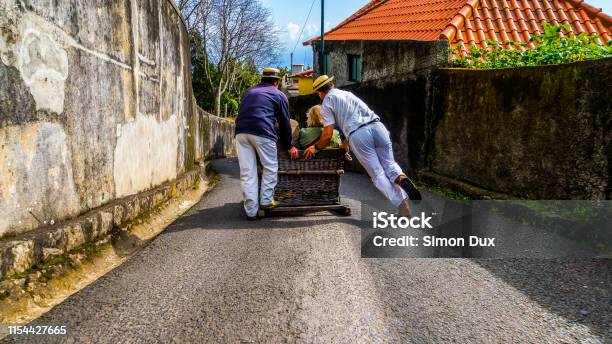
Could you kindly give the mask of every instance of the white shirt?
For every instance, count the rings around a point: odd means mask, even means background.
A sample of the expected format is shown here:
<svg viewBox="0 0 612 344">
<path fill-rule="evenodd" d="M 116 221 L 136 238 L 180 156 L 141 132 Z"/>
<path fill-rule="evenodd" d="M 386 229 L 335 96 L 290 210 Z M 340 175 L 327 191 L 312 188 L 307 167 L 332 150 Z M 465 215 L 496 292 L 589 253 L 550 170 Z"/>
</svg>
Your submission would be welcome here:
<svg viewBox="0 0 612 344">
<path fill-rule="evenodd" d="M 324 126 L 333 125 L 337 125 L 342 131 L 347 138 L 351 133 L 362 125 L 370 122 L 379 118 L 362 100 L 350 92 L 334 88 L 328 92 L 321 105 L 321 112 L 324 122 Z"/>
</svg>

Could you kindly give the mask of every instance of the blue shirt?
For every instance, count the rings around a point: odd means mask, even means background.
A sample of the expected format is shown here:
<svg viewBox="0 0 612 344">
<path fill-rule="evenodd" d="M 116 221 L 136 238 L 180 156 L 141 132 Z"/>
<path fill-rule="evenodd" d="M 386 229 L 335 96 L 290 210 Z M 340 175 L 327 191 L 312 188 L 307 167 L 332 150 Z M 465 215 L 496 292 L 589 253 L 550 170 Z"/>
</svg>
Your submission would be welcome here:
<svg viewBox="0 0 612 344">
<path fill-rule="evenodd" d="M 277 142 L 278 138 L 275 128 L 276 121 L 278 121 L 280 132 L 281 143 L 287 149 L 291 148 L 291 129 L 287 97 L 279 90 L 274 85 L 262 83 L 248 89 L 243 96 L 240 104 L 239 113 L 236 119 L 235 134 L 250 134 L 271 139 Z"/>
</svg>

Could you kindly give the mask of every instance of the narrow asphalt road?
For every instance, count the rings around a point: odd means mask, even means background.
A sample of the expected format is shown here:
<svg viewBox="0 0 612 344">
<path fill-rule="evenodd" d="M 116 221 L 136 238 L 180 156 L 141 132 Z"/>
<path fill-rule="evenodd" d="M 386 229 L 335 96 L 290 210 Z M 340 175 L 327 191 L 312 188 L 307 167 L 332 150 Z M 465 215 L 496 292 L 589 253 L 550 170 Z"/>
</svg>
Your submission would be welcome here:
<svg viewBox="0 0 612 344">
<path fill-rule="evenodd" d="M 119 267 L 34 321 L 31 325 L 67 325 L 69 335 L 65 337 L 28 339 L 29 341 L 94 343 L 242 342 L 367 343 L 390 342 L 414 343 L 447 342 L 563 342 L 606 343 L 611 341 L 611 263 L 606 260 L 567 260 L 385 259 L 360 259 L 359 200 L 377 194 L 366 176 L 350 173 L 343 176 L 342 194 L 354 211 L 353 217 L 337 217 L 326 212 L 297 217 L 270 218 L 255 222 L 246 222 L 242 212 L 237 160 L 227 159 L 213 163 L 221 176 L 220 184 L 203 200 L 144 249 Z"/>
</svg>

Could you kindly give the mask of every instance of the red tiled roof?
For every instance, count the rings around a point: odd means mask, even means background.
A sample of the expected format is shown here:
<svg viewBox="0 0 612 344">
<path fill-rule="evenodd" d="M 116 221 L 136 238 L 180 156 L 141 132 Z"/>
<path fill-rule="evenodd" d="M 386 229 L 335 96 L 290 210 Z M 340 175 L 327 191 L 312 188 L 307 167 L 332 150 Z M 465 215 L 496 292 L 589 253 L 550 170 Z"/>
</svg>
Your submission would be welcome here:
<svg viewBox="0 0 612 344">
<path fill-rule="evenodd" d="M 299 77 L 299 76 L 308 77 L 312 77 L 314 71 L 311 67 L 311 69 L 308 69 L 301 72 L 295 73 L 287 76 L 290 78 Z"/>
<path fill-rule="evenodd" d="M 598 35 L 603 43 L 612 39 L 612 17 L 580 0 L 373 0 L 337 26 L 325 34 L 325 40 L 430 40 L 445 39 L 450 41 L 452 47 L 461 42 L 464 46 L 473 44 L 485 47 L 487 38 L 503 43 L 508 40 L 518 42 L 528 42 L 533 34 L 543 33 L 542 22 L 548 22 L 554 24 L 570 24 L 570 30 L 564 34 L 579 34 L 583 32 Z M 320 38 L 315 38 L 303 43 L 307 46 Z"/>
</svg>

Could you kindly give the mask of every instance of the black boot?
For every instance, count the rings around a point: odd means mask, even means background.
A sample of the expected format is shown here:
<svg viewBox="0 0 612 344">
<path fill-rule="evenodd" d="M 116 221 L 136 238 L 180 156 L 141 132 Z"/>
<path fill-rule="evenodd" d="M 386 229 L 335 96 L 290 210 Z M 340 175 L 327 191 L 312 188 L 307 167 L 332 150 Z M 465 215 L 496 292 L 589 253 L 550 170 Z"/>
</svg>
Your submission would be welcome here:
<svg viewBox="0 0 612 344">
<path fill-rule="evenodd" d="M 399 184 L 402 189 L 406 192 L 410 200 L 416 201 L 421 200 L 422 200 L 422 197 L 420 192 L 409 178 L 405 178 L 401 180 L 400 180 Z"/>
</svg>

